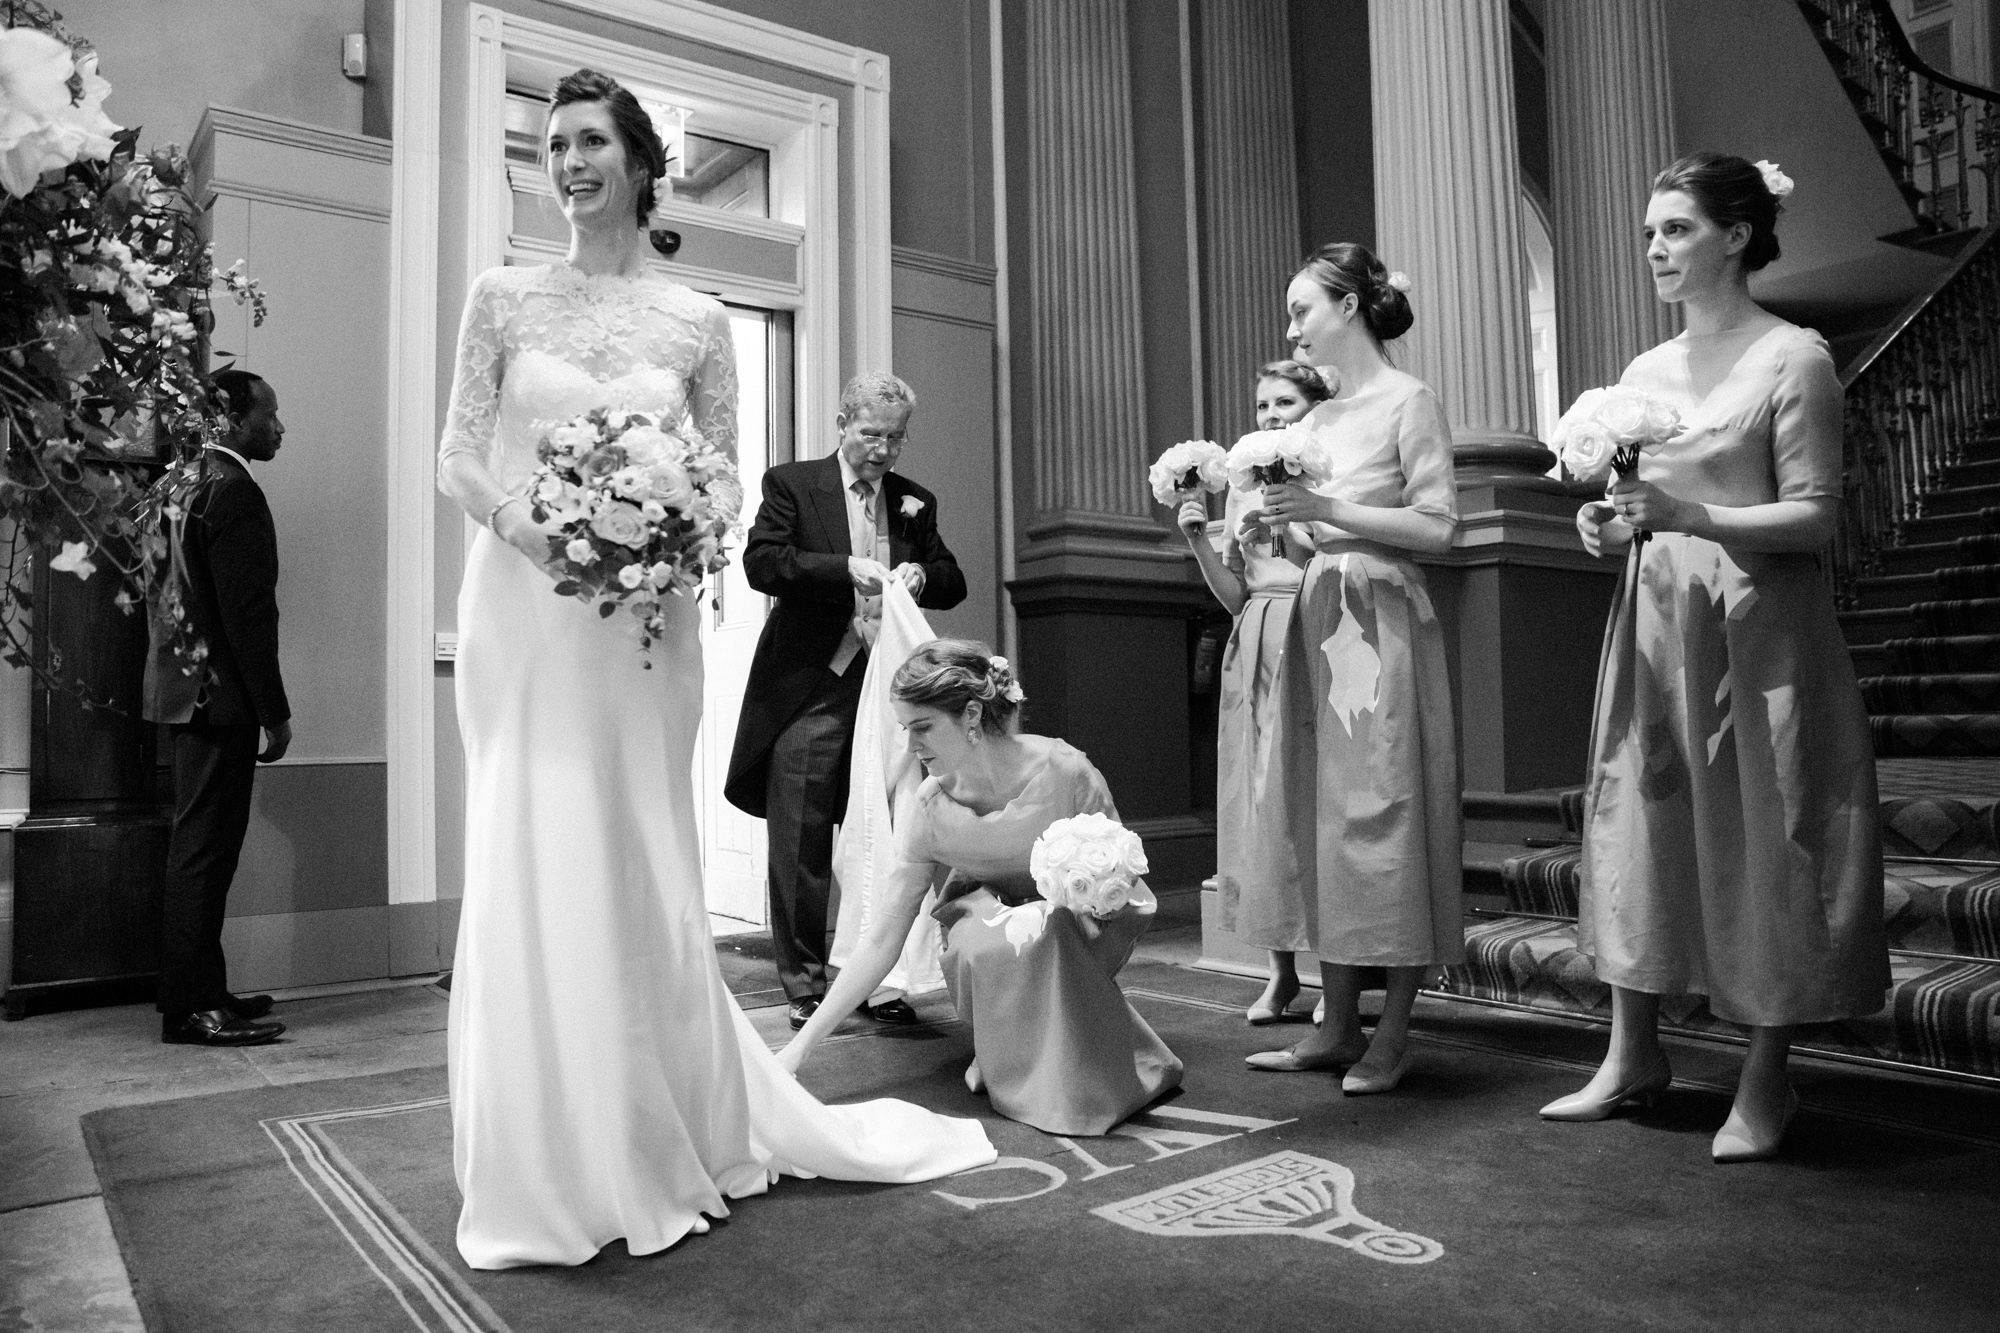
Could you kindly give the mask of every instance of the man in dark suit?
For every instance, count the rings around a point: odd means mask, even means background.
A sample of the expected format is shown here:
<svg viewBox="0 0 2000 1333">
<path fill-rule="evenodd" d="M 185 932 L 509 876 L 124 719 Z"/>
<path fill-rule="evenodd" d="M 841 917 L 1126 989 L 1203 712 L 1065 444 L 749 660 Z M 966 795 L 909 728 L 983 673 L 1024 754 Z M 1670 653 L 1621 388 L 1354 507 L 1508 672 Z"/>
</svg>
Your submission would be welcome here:
<svg viewBox="0 0 2000 1333">
<path fill-rule="evenodd" d="M 907 383 L 887 373 L 863 373 L 845 385 L 837 418 L 838 446 L 830 457 L 773 467 L 764 474 L 762 502 L 744 550 L 743 567 L 751 586 L 776 598 L 752 662 L 724 792 L 736 807 L 767 820 L 769 905 L 775 957 L 794 1028 L 802 1027 L 825 994 L 828 915 L 834 830 L 845 810 L 852 737 L 869 646 L 878 625 L 884 580 L 901 579 L 924 608 L 948 609 L 966 597 L 965 578 L 939 533 L 933 493 L 892 471 L 904 447 L 915 398 Z M 911 1006 L 898 999 L 863 1008 L 870 1016 L 886 1022 L 915 1022 Z"/>
<path fill-rule="evenodd" d="M 205 661 L 194 668 L 176 658 L 157 624 L 146 672 L 145 717 L 168 726 L 176 801 L 165 878 L 158 1005 L 164 1042 L 226 1046 L 268 1043 L 284 1031 L 284 1024 L 263 1019 L 273 1006 L 270 995 L 234 996 L 229 992 L 221 940 L 226 900 L 248 825 L 255 766 L 281 758 L 291 741 L 290 712 L 278 664 L 277 543 L 270 509 L 249 465 L 273 459 L 284 435 L 276 394 L 262 378 L 231 368 L 214 376 L 214 386 L 228 401 L 230 432 L 225 442 L 205 449 L 198 482 L 172 529 L 186 575 L 181 595 L 190 627 L 206 648 Z"/>
</svg>

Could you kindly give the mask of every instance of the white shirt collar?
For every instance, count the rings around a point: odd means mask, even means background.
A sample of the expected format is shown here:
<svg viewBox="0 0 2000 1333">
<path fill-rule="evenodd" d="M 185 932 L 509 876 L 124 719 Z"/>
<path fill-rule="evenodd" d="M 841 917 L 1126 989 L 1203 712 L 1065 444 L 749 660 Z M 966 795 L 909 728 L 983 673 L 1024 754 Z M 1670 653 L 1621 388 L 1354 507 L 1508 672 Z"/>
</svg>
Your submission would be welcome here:
<svg viewBox="0 0 2000 1333">
<path fill-rule="evenodd" d="M 227 455 L 238 463 L 247 472 L 251 472 L 251 466 L 248 460 L 234 450 L 226 446 L 219 444 L 209 443 L 203 448 Z"/>
</svg>

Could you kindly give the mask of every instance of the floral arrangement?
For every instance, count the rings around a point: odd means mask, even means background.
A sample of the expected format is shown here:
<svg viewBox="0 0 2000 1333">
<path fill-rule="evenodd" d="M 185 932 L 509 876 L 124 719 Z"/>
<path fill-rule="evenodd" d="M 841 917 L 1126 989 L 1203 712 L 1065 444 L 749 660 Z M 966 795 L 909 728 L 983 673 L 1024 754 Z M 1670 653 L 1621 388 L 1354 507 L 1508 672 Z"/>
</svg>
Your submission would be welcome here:
<svg viewBox="0 0 2000 1333">
<path fill-rule="evenodd" d="M 537 446 L 540 462 L 525 492 L 534 519 L 559 528 L 550 538 L 551 563 L 557 574 L 556 593 L 595 603 L 605 619 L 623 606 L 639 623 L 642 654 L 666 630 L 661 597 L 689 593 L 726 564 L 724 543 L 741 512 L 744 496 L 733 459 L 686 425 L 668 426 L 655 416 L 597 409 L 554 427 Z"/>
<path fill-rule="evenodd" d="M 1040 895 L 1054 906 L 1067 907 L 1075 914 L 1106 918 L 1134 903 L 1150 901 L 1150 894 L 1138 879 L 1149 868 L 1140 838 L 1128 829 L 1098 811 L 1053 821 L 1038 837 L 1030 852 L 1030 870 Z"/>
<path fill-rule="evenodd" d="M 1636 466 L 1642 450 L 1658 447 L 1678 433 L 1681 423 L 1678 411 L 1671 405 L 1622 384 L 1584 391 L 1557 423 L 1551 439 L 1562 465 L 1578 480 L 1592 483 L 1625 476 Z"/>
<path fill-rule="evenodd" d="M 238 265 L 219 275 L 197 227 L 201 212 L 188 187 L 189 164 L 172 145 L 141 157 L 137 132 L 114 125 L 102 108 L 110 88 L 89 45 L 62 32 L 55 14 L 34 0 L 9 0 L 0 34 L 0 447 L 0 528 L 9 532 L 0 579 L 0 660 L 32 668 L 26 620 L 31 600 L 22 577 L 25 555 L 46 554 L 51 569 L 87 580 L 108 563 L 122 583 L 115 601 L 128 612 L 147 603 L 189 672 L 205 657 L 181 610 L 179 575 L 167 532 L 199 477 L 201 446 L 226 436 L 226 408 L 211 399 L 201 370 L 213 288 L 220 283 L 263 322 L 264 298 Z M 163 459 L 170 464 L 155 481 L 131 464 Z"/>
<path fill-rule="evenodd" d="M 1150 467 L 1148 477 L 1154 498 L 1162 505 L 1178 505 L 1200 494 L 1220 492 L 1229 485 L 1225 452 L 1215 441 L 1191 440 L 1175 444 L 1164 452 Z"/>
<path fill-rule="evenodd" d="M 1255 489 L 1295 480 L 1310 487 L 1324 481 L 1331 474 L 1331 460 L 1327 448 L 1314 433 L 1296 424 L 1272 431 L 1259 431 L 1246 434 L 1228 451 L 1225 461 L 1231 485 L 1238 489 Z"/>
</svg>

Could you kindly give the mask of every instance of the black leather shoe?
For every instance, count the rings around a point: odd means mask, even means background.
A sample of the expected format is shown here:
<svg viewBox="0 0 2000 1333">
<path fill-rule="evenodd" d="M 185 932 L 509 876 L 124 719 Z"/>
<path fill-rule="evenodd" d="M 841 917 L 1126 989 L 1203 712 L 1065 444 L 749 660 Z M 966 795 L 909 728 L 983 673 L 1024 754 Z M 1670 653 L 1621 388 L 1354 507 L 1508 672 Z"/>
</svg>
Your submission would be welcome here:
<svg viewBox="0 0 2000 1333">
<path fill-rule="evenodd" d="M 888 1024 L 910 1025 L 921 1021 L 917 1013 L 902 997 L 886 1001 L 878 1005 L 862 1004 L 861 1009 L 865 1016 L 875 1021 Z"/>
<path fill-rule="evenodd" d="M 820 1006 L 822 1001 L 821 997 L 807 997 L 791 1001 L 789 1008 L 789 1016 L 790 1026 L 795 1030 L 802 1029 Z"/>
<path fill-rule="evenodd" d="M 255 1021 L 238 1018 L 227 1009 L 217 1009 L 190 1014 L 162 1016 L 162 1042 L 169 1044 L 192 1044 L 212 1046 L 243 1046 L 269 1043 L 285 1031 L 285 1024 L 273 1021 Z"/>
<path fill-rule="evenodd" d="M 274 1002 L 273 997 L 267 994 L 243 996 L 230 996 L 224 1007 L 238 1019 L 251 1020 L 261 1019 L 271 1012 Z"/>
</svg>

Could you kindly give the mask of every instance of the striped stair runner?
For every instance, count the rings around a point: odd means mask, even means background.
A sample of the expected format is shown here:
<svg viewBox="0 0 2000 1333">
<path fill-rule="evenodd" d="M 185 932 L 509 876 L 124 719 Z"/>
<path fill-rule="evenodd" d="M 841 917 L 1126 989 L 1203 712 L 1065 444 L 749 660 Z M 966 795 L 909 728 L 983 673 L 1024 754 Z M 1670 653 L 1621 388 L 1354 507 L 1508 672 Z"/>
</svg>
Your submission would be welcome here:
<svg viewBox="0 0 2000 1333">
<path fill-rule="evenodd" d="M 1892 985 L 1882 1012 L 1870 1017 L 1800 1029 L 1799 1046 L 1937 1071 L 2000 1078 L 2000 803 L 1925 797 L 1884 801 L 1885 917 L 1891 948 Z M 1468 926 L 1466 961 L 1447 971 L 1442 988 L 1457 995 L 1548 1012 L 1610 1017 L 1610 991 L 1575 945 L 1581 853 L 1573 844 L 1516 855 L 1502 864 L 1506 912 Z M 1681 1032 L 1740 1035 L 1741 1028 L 1713 1017 L 1699 995 L 1664 999 L 1661 1022 Z M 1574 802 L 1565 811 L 1573 833 L 1578 827 Z"/>
<path fill-rule="evenodd" d="M 1959 461 L 1947 466 L 1922 501 L 1922 516 L 1904 525 L 1895 544 L 1877 554 L 1878 572 L 1856 581 L 1850 606 L 1840 614 L 1869 711 L 1876 755 L 1886 757 L 2000 757 L 2000 436 L 1968 441 Z"/>
</svg>

